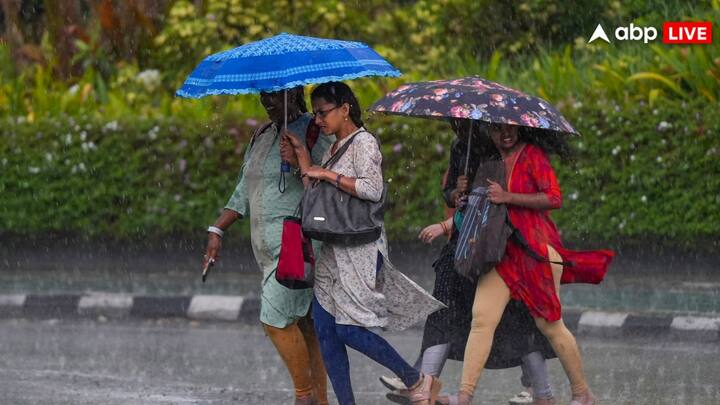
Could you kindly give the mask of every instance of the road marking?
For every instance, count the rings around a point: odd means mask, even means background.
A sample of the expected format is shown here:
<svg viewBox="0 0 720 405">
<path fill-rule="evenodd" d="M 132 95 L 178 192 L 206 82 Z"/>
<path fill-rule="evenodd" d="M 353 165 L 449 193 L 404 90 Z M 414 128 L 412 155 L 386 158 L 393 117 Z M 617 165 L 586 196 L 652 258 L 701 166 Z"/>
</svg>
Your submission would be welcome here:
<svg viewBox="0 0 720 405">
<path fill-rule="evenodd" d="M 0 295 L 0 307 L 21 307 L 25 304 L 26 295 L 16 294 L 12 295 Z"/>
<path fill-rule="evenodd" d="M 94 293 L 80 298 L 78 305 L 78 312 L 82 314 L 84 313 L 123 312 L 129 311 L 132 306 L 133 300 L 132 296 L 122 294 L 102 293 Z"/>
<path fill-rule="evenodd" d="M 615 313 L 596 311 L 587 311 L 582 314 L 579 321 L 579 326 L 600 327 L 622 327 L 628 315 L 627 313 Z"/>
<path fill-rule="evenodd" d="M 232 321 L 237 320 L 244 300 L 243 297 L 233 296 L 209 295 L 197 295 L 192 298 L 187 314 L 190 319 L 219 319 Z"/>
<path fill-rule="evenodd" d="M 685 330 L 707 330 L 716 331 L 720 330 L 720 318 L 701 317 L 683 316 L 678 316 L 673 319 L 671 326 L 672 329 Z"/>
</svg>

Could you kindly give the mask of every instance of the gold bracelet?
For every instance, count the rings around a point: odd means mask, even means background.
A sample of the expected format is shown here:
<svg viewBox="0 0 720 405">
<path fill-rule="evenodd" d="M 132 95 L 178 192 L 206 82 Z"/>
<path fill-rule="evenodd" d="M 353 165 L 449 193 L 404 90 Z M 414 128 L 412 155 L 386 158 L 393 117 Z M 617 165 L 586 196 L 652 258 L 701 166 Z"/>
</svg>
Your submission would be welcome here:
<svg viewBox="0 0 720 405">
<path fill-rule="evenodd" d="M 443 233 L 447 236 L 449 236 L 449 230 L 446 224 L 445 224 L 443 220 L 440 224 L 443 230 Z"/>
</svg>

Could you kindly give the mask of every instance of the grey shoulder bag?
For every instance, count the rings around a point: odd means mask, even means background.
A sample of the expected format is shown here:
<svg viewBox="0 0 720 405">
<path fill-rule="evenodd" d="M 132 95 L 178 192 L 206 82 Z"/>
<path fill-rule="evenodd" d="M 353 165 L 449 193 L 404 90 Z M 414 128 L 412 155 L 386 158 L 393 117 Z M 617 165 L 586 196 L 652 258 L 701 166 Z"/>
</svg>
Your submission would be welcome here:
<svg viewBox="0 0 720 405">
<path fill-rule="evenodd" d="M 335 244 L 354 245 L 369 243 L 378 239 L 381 235 L 386 191 L 384 186 L 381 200 L 377 202 L 361 199 L 343 191 L 328 182 L 316 181 L 306 188 L 302 201 L 302 230 L 305 235 L 313 239 Z M 357 134 L 355 134 L 321 167 L 330 169 L 347 150 Z"/>
</svg>

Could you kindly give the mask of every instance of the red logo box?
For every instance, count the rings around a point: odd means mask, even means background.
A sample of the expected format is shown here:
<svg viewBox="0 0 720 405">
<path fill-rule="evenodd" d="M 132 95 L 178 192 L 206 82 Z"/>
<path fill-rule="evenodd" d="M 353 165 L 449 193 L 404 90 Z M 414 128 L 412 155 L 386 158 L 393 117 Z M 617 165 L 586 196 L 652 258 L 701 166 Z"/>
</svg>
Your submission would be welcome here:
<svg viewBox="0 0 720 405">
<path fill-rule="evenodd" d="M 668 44 L 712 44 L 712 26 L 711 22 L 665 22 L 663 25 L 663 43 Z"/>
</svg>

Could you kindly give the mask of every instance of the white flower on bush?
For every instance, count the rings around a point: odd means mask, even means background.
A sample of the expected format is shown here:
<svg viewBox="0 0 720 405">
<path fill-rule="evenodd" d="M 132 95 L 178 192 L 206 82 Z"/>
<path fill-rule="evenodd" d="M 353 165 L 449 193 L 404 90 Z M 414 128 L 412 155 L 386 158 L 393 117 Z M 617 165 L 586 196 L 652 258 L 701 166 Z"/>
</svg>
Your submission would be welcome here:
<svg viewBox="0 0 720 405">
<path fill-rule="evenodd" d="M 577 101 L 573 103 L 573 108 L 575 109 L 579 109 L 583 106 L 582 102 Z"/>
<path fill-rule="evenodd" d="M 86 131 L 82 131 L 80 134 L 80 138 L 83 142 L 85 141 L 87 137 L 87 133 Z"/>
<path fill-rule="evenodd" d="M 159 126 L 155 125 L 152 129 L 150 129 L 147 135 L 150 140 L 154 140 L 157 139 L 158 134 L 159 130 Z"/>
<path fill-rule="evenodd" d="M 664 131 L 669 129 L 672 128 L 672 124 L 669 123 L 665 121 L 662 121 L 658 124 L 657 129 L 659 131 Z"/>
<path fill-rule="evenodd" d="M 579 196 L 579 192 L 577 191 L 573 191 L 568 197 L 572 200 L 577 200 Z"/>
<path fill-rule="evenodd" d="M 623 230 L 626 225 L 626 223 L 624 219 L 622 222 L 618 224 L 618 229 Z"/>
<path fill-rule="evenodd" d="M 76 84 L 72 86 L 68 89 L 68 94 L 72 96 L 76 95 L 78 93 L 79 89 L 79 86 L 80 85 Z"/>
<path fill-rule="evenodd" d="M 633 154 L 631 154 L 630 157 L 630 161 L 634 161 L 636 160 L 636 156 Z"/>
<path fill-rule="evenodd" d="M 38 167 L 34 167 L 32 166 L 28 168 L 28 172 L 31 174 L 38 174 L 40 172 L 40 168 Z"/>
<path fill-rule="evenodd" d="M 45 157 L 48 162 L 52 162 L 53 160 L 53 155 L 49 152 L 45 154 Z"/>
<path fill-rule="evenodd" d="M 85 164 L 81 162 L 81 163 L 74 165 L 71 171 L 74 174 L 80 172 L 85 172 L 86 170 Z"/>
<path fill-rule="evenodd" d="M 88 152 L 96 149 L 97 148 L 93 141 L 89 142 L 83 142 L 81 145 L 83 152 Z"/>
<path fill-rule="evenodd" d="M 657 156 L 656 160 L 658 163 L 662 163 L 663 162 L 663 158 L 661 156 Z"/>
<path fill-rule="evenodd" d="M 435 150 L 436 148 L 437 153 L 440 153 L 439 154 L 444 152 L 444 147 L 440 143 L 436 143 L 435 146 Z"/>
<path fill-rule="evenodd" d="M 64 141 L 66 145 L 71 145 L 72 143 L 72 135 L 69 133 L 68 132 L 65 136 Z"/>
<path fill-rule="evenodd" d="M 621 151 L 621 148 L 618 144 L 616 147 L 612 149 L 612 155 L 615 156 Z"/>
<path fill-rule="evenodd" d="M 118 122 L 116 120 L 112 120 L 114 121 L 109 122 L 103 127 L 103 131 L 117 131 L 119 128 Z"/>
<path fill-rule="evenodd" d="M 648 202 L 647 196 L 643 195 L 641 198 L 641 200 L 643 203 L 647 203 L 647 200 Z"/>
<path fill-rule="evenodd" d="M 144 86 L 147 91 L 152 91 L 159 87 L 161 83 L 161 79 L 159 70 L 155 69 L 148 69 L 141 72 L 136 76 L 136 80 Z"/>
</svg>

